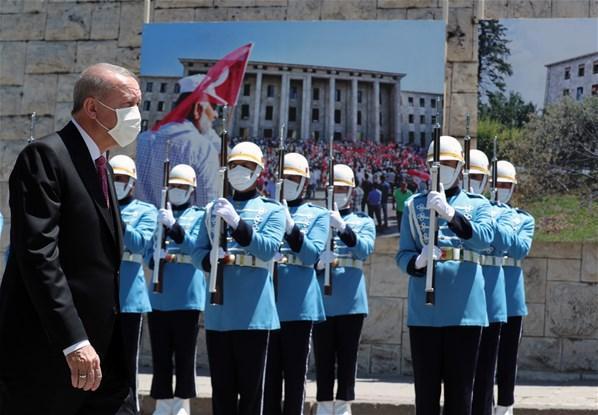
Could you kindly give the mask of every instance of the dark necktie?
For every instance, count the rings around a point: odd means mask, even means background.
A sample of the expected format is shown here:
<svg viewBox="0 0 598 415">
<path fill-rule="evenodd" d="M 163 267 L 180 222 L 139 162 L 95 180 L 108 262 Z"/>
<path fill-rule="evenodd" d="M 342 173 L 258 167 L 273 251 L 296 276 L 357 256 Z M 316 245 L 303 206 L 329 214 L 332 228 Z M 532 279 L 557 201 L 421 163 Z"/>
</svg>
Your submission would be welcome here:
<svg viewBox="0 0 598 415">
<path fill-rule="evenodd" d="M 109 207 L 108 179 L 107 175 L 106 158 L 103 156 L 101 156 L 95 160 L 95 162 L 101 187 L 105 202 L 105 207 Z"/>
</svg>

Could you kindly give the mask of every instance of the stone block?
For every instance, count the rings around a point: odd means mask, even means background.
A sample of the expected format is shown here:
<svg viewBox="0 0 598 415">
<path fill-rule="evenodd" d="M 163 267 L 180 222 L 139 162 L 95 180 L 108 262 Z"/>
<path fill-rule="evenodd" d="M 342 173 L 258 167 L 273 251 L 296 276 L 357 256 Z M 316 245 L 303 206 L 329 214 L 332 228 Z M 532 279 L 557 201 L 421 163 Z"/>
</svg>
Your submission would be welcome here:
<svg viewBox="0 0 598 415">
<path fill-rule="evenodd" d="M 477 93 L 478 87 L 478 81 L 477 77 L 478 67 L 478 62 L 454 62 L 452 65 L 452 70 L 451 91 L 455 93 Z"/>
<path fill-rule="evenodd" d="M 72 103 L 68 102 L 64 102 L 62 103 L 56 103 L 56 107 L 54 121 L 54 129 L 58 131 L 64 127 L 69 121 L 71 117 Z"/>
<path fill-rule="evenodd" d="M 363 343 L 401 344 L 401 329 L 403 306 L 403 300 L 391 298 L 374 297 L 369 299 L 369 314 L 364 323 L 362 337 Z"/>
<path fill-rule="evenodd" d="M 255 5 L 258 7 L 286 7 L 288 4 L 288 0 L 255 0 Z"/>
<path fill-rule="evenodd" d="M 448 119 L 448 130 L 443 133 L 458 137 L 464 137 L 466 130 L 466 122 L 465 122 L 467 113 L 470 113 L 470 127 L 471 131 L 477 131 L 477 93 L 452 93 L 450 96 L 450 109 Z"/>
<path fill-rule="evenodd" d="M 255 6 L 255 0 L 214 0 L 214 6 L 219 7 L 251 7 Z"/>
<path fill-rule="evenodd" d="M 553 0 L 552 5 L 552 18 L 586 18 L 590 17 L 590 0 Z"/>
<path fill-rule="evenodd" d="M 2 0 L 0 3 L 0 13 L 19 13 L 23 11 L 23 0 Z"/>
<path fill-rule="evenodd" d="M 46 29 L 45 40 L 80 40 L 89 39 L 91 27 L 91 16 L 92 4 L 64 3 L 53 5 L 49 8 Z"/>
<path fill-rule="evenodd" d="M 402 20 L 407 19 L 407 9 L 400 9 L 384 8 L 386 9 L 379 8 L 377 11 L 377 20 Z"/>
<path fill-rule="evenodd" d="M 590 9 L 590 17 L 594 17 L 594 18 L 598 17 L 598 0 L 591 0 Z"/>
<path fill-rule="evenodd" d="M 407 19 L 412 20 L 441 20 L 443 17 L 443 9 L 440 7 L 433 7 L 431 8 L 411 8 L 407 9 Z"/>
<path fill-rule="evenodd" d="M 394 260 L 394 256 L 384 255 L 373 255 L 371 258 L 371 266 L 369 276 L 369 296 L 397 297 L 406 298 L 407 294 L 408 281 L 409 277 L 399 269 Z"/>
<path fill-rule="evenodd" d="M 540 338 L 533 338 L 523 337 L 520 344 L 519 351 L 519 367 L 524 370 L 557 371 L 560 369 L 561 354 L 560 339 Z"/>
<path fill-rule="evenodd" d="M 563 364 L 562 370 L 566 371 L 585 372 L 598 372 L 598 340 L 577 340 L 563 339 Z"/>
<path fill-rule="evenodd" d="M 524 261 L 523 266 L 524 278 L 526 293 L 526 297 L 527 301 L 537 303 L 545 303 L 546 291 L 547 265 L 547 260 L 540 258 L 529 258 Z"/>
<path fill-rule="evenodd" d="M 528 310 L 528 314 L 525 318 L 523 322 L 523 332 L 524 336 L 531 337 L 540 337 L 544 336 L 545 318 L 545 304 L 528 303 L 527 306 Z"/>
<path fill-rule="evenodd" d="M 371 345 L 371 375 L 394 374 L 398 374 L 400 369 L 401 345 Z"/>
<path fill-rule="evenodd" d="M 406 329 L 402 336 L 401 353 L 401 366 L 400 373 L 403 375 L 410 376 L 413 374 L 413 370 L 411 352 L 409 334 L 408 329 Z"/>
<path fill-rule="evenodd" d="M 62 74 L 58 76 L 58 83 L 56 99 L 57 102 L 73 102 L 73 91 L 76 80 L 79 78 L 79 74 Z"/>
<path fill-rule="evenodd" d="M 102 3 L 96 5 L 92 11 L 91 20 L 91 32 L 90 36 L 93 40 L 116 39 L 119 33 L 120 9 L 120 3 Z"/>
<path fill-rule="evenodd" d="M 144 6 L 143 2 L 134 2 L 130 3 L 122 3 L 120 16 L 118 46 L 121 47 L 141 47 L 141 36 L 143 24 L 144 12 Z M 194 12 L 190 12 L 187 18 L 192 18 Z"/>
<path fill-rule="evenodd" d="M 286 20 L 286 9 L 279 7 L 239 7 L 235 8 L 227 8 L 227 20 L 244 21 L 267 20 Z"/>
<path fill-rule="evenodd" d="M 191 8 L 184 9 L 156 9 L 154 12 L 154 22 L 190 22 L 194 15 L 195 11 Z M 139 32 L 141 35 L 141 27 Z"/>
<path fill-rule="evenodd" d="M 21 150 L 26 146 L 27 142 L 26 140 L 0 140 L 0 181 L 8 181 L 8 179 L 18 156 Z M 2 121 L 3 119 L 6 117 L 2 117 Z"/>
<path fill-rule="evenodd" d="M 581 259 L 582 243 L 574 242 L 533 242 L 529 257 L 555 258 Z"/>
<path fill-rule="evenodd" d="M 12 116 L 4 116 L 0 117 L 0 140 L 13 141 L 21 142 L 25 143 L 30 136 L 30 129 L 31 119 L 30 115 L 14 115 Z M 34 137 L 38 138 L 51 132 L 54 131 L 54 127 L 53 116 L 37 116 L 36 121 L 35 132 Z M 8 176 L 4 176 L 0 173 L 0 183 L 4 180 L 8 180 Z M 0 163 L 0 172 L 4 166 Z M 8 167 L 12 168 L 12 164 Z"/>
<path fill-rule="evenodd" d="M 376 17 L 376 0 L 345 0 L 341 2 L 337 0 L 322 0 L 321 11 L 321 19 L 338 20 L 346 20 L 375 19 Z"/>
<path fill-rule="evenodd" d="M 380 8 L 429 8 L 440 7 L 441 5 L 439 0 L 378 0 L 377 7 Z"/>
<path fill-rule="evenodd" d="M 549 336 L 566 337 L 571 337 L 594 338 L 598 337 L 598 303 L 595 298 L 598 298 L 598 285 L 583 283 L 571 283 L 549 282 L 546 302 L 547 310 L 545 335 Z"/>
<path fill-rule="evenodd" d="M 34 42 L 29 42 L 27 48 L 27 56 L 26 73 L 33 74 L 58 73 L 69 73 L 74 71 L 76 51 L 76 44 L 72 42 L 45 42 L 36 41 Z"/>
<path fill-rule="evenodd" d="M 287 13 L 287 20 L 319 20 L 321 16 L 321 4 L 320 0 L 288 0 Z"/>
<path fill-rule="evenodd" d="M 140 64 L 140 48 L 126 47 L 124 48 L 117 48 L 114 61 L 115 64 L 126 68 L 135 73 L 139 74 Z"/>
<path fill-rule="evenodd" d="M 582 266 L 581 273 L 581 280 L 588 282 L 598 282 L 598 243 L 587 242 L 583 244 Z"/>
<path fill-rule="evenodd" d="M 22 85 L 25 71 L 26 46 L 27 42 L 0 42 L 0 56 L 2 57 L 0 60 L 0 85 Z"/>
<path fill-rule="evenodd" d="M 24 1 L 23 2 L 23 12 L 27 13 L 30 12 L 45 12 L 47 9 L 47 2 L 43 0 L 26 0 Z"/>
<path fill-rule="evenodd" d="M 0 15 L 0 41 L 25 40 L 39 40 L 44 39 L 44 33 L 46 25 L 46 13 L 22 13 L 20 14 L 6 14 Z"/>
<path fill-rule="evenodd" d="M 20 114 L 21 103 L 23 94 L 23 88 L 20 86 L 0 86 L 0 116 L 11 115 L 16 115 Z"/>
<path fill-rule="evenodd" d="M 77 50 L 76 71 L 80 72 L 92 64 L 103 62 L 110 63 L 114 63 L 116 59 L 117 45 L 117 41 L 86 41 L 82 42 L 77 42 Z"/>
<path fill-rule="evenodd" d="M 484 12 L 483 17 L 486 19 L 503 19 L 509 17 L 509 8 L 508 6 L 509 0 L 494 0 L 490 1 L 484 1 Z"/>
<path fill-rule="evenodd" d="M 227 16 L 227 10 L 223 8 L 196 8 L 194 16 L 194 21 L 222 21 L 226 20 Z"/>
<path fill-rule="evenodd" d="M 576 259 L 552 259 L 548 258 L 548 266 L 547 279 L 554 281 L 580 281 L 581 265 L 581 261 Z"/>
<path fill-rule="evenodd" d="M 39 115 L 53 115 L 55 107 L 57 87 L 57 75 L 25 75 L 22 106 L 22 113 L 28 114 L 35 112 Z"/>
<path fill-rule="evenodd" d="M 370 368 L 370 364 L 371 346 L 368 344 L 363 344 L 363 343 L 359 345 L 357 360 L 357 372 L 358 376 L 367 376 L 371 374 Z M 313 353 L 310 354 L 313 355 Z"/>
<path fill-rule="evenodd" d="M 469 62 L 474 62 L 477 58 L 477 38 L 478 34 L 476 28 L 473 22 L 474 13 L 472 8 L 455 8 L 451 7 L 449 11 L 448 24 L 446 28 L 447 42 L 447 55 L 446 60 L 450 62 L 462 61 Z"/>
<path fill-rule="evenodd" d="M 214 0 L 155 0 L 154 5 L 155 9 L 170 8 L 193 8 L 197 7 L 208 8 L 214 6 Z"/>
<path fill-rule="evenodd" d="M 552 9 L 551 7 L 552 1 L 550 0 L 511 0 L 509 3 L 510 11 L 509 13 L 511 17 L 516 18 L 550 18 Z"/>
</svg>

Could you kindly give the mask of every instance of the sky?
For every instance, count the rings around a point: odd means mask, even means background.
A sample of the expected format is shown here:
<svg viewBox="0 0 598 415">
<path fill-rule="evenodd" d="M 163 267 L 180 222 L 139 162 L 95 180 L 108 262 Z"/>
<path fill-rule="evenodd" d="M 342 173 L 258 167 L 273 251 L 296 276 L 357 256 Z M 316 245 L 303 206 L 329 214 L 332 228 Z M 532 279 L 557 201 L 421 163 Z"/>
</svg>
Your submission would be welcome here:
<svg viewBox="0 0 598 415">
<path fill-rule="evenodd" d="M 230 51 L 249 42 L 254 42 L 254 47 L 250 60 L 329 66 L 405 73 L 401 86 L 403 90 L 442 93 L 444 73 L 444 22 L 421 21 L 383 21 L 263 22 L 179 23 L 149 24 L 144 27 L 142 41 L 141 76 L 181 76 L 183 70 L 178 57 L 218 59 Z"/>
<path fill-rule="evenodd" d="M 500 20 L 508 28 L 506 36 L 511 40 L 510 46 L 511 54 L 509 60 L 513 68 L 513 75 L 506 80 L 507 91 L 512 90 L 521 93 L 525 101 L 531 101 L 539 107 L 543 107 L 546 77 L 546 69 L 544 65 L 584 54 L 598 51 L 598 19 L 520 19 L 516 20 Z"/>
</svg>

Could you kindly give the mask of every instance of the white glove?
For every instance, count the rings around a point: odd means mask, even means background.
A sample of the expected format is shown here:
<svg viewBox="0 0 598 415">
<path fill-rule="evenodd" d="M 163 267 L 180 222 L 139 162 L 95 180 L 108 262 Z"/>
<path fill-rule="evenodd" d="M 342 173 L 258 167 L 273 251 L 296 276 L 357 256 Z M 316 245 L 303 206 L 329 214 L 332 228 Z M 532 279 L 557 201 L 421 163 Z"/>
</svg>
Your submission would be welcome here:
<svg viewBox="0 0 598 415">
<path fill-rule="evenodd" d="M 277 262 L 281 262 L 282 259 L 283 261 L 284 255 L 280 252 L 278 252 L 274 255 L 273 260 L 273 261 Z"/>
<path fill-rule="evenodd" d="M 417 269 L 421 269 L 426 267 L 427 266 L 428 256 L 428 245 L 424 245 L 421 252 L 417 257 L 415 263 L 415 268 Z M 439 247 L 435 246 L 434 247 L 434 251 L 433 255 L 435 260 L 439 259 L 441 256 L 441 251 Z"/>
<path fill-rule="evenodd" d="M 219 247 L 218 254 L 218 259 L 221 259 L 225 257 L 226 255 L 226 253 L 222 247 Z"/>
<path fill-rule="evenodd" d="M 323 270 L 327 264 L 331 263 L 335 260 L 336 256 L 335 256 L 334 252 L 327 250 L 320 255 L 320 258 L 316 266 L 317 270 Z"/>
<path fill-rule="evenodd" d="M 225 198 L 220 198 L 216 200 L 213 206 L 214 211 L 215 215 L 220 217 L 230 226 L 234 229 L 235 231 L 237 227 L 240 220 L 240 217 L 236 211 L 231 203 Z"/>
<path fill-rule="evenodd" d="M 343 232 L 344 231 L 346 227 L 346 223 L 342 218 L 339 211 L 336 203 L 334 203 L 334 210 L 330 212 L 330 225 L 334 228 L 338 230 L 339 232 Z"/>
<path fill-rule="evenodd" d="M 293 220 L 289 210 L 288 207 L 287 202 L 284 198 L 283 200 L 284 210 L 286 218 L 286 231 L 285 229 L 286 234 L 290 234 L 292 231 L 295 224 L 294 220 Z"/>
<path fill-rule="evenodd" d="M 173 214 L 172 208 L 170 203 L 167 203 L 167 208 L 165 209 L 163 208 L 159 210 L 158 217 L 158 221 L 163 225 L 170 229 L 174 224 L 176 221 Z"/>
<path fill-rule="evenodd" d="M 167 255 L 167 254 L 166 250 L 162 249 L 161 248 L 159 258 L 161 259 L 165 259 Z"/>
<path fill-rule="evenodd" d="M 440 183 L 440 188 L 438 192 L 430 191 L 427 197 L 427 203 L 426 208 L 435 210 L 444 220 L 451 221 L 455 214 L 455 209 L 448 204 L 442 183 Z"/>
</svg>

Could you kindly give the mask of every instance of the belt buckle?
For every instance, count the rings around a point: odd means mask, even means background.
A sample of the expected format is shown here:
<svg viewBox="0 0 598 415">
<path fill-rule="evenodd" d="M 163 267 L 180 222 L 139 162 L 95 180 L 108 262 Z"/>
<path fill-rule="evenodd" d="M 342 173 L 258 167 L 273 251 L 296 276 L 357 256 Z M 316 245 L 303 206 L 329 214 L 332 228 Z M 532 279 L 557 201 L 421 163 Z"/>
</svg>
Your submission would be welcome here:
<svg viewBox="0 0 598 415">
<path fill-rule="evenodd" d="M 452 248 L 448 248 L 444 249 L 441 249 L 441 255 L 440 260 L 450 260 L 454 259 L 454 252 Z"/>
</svg>

